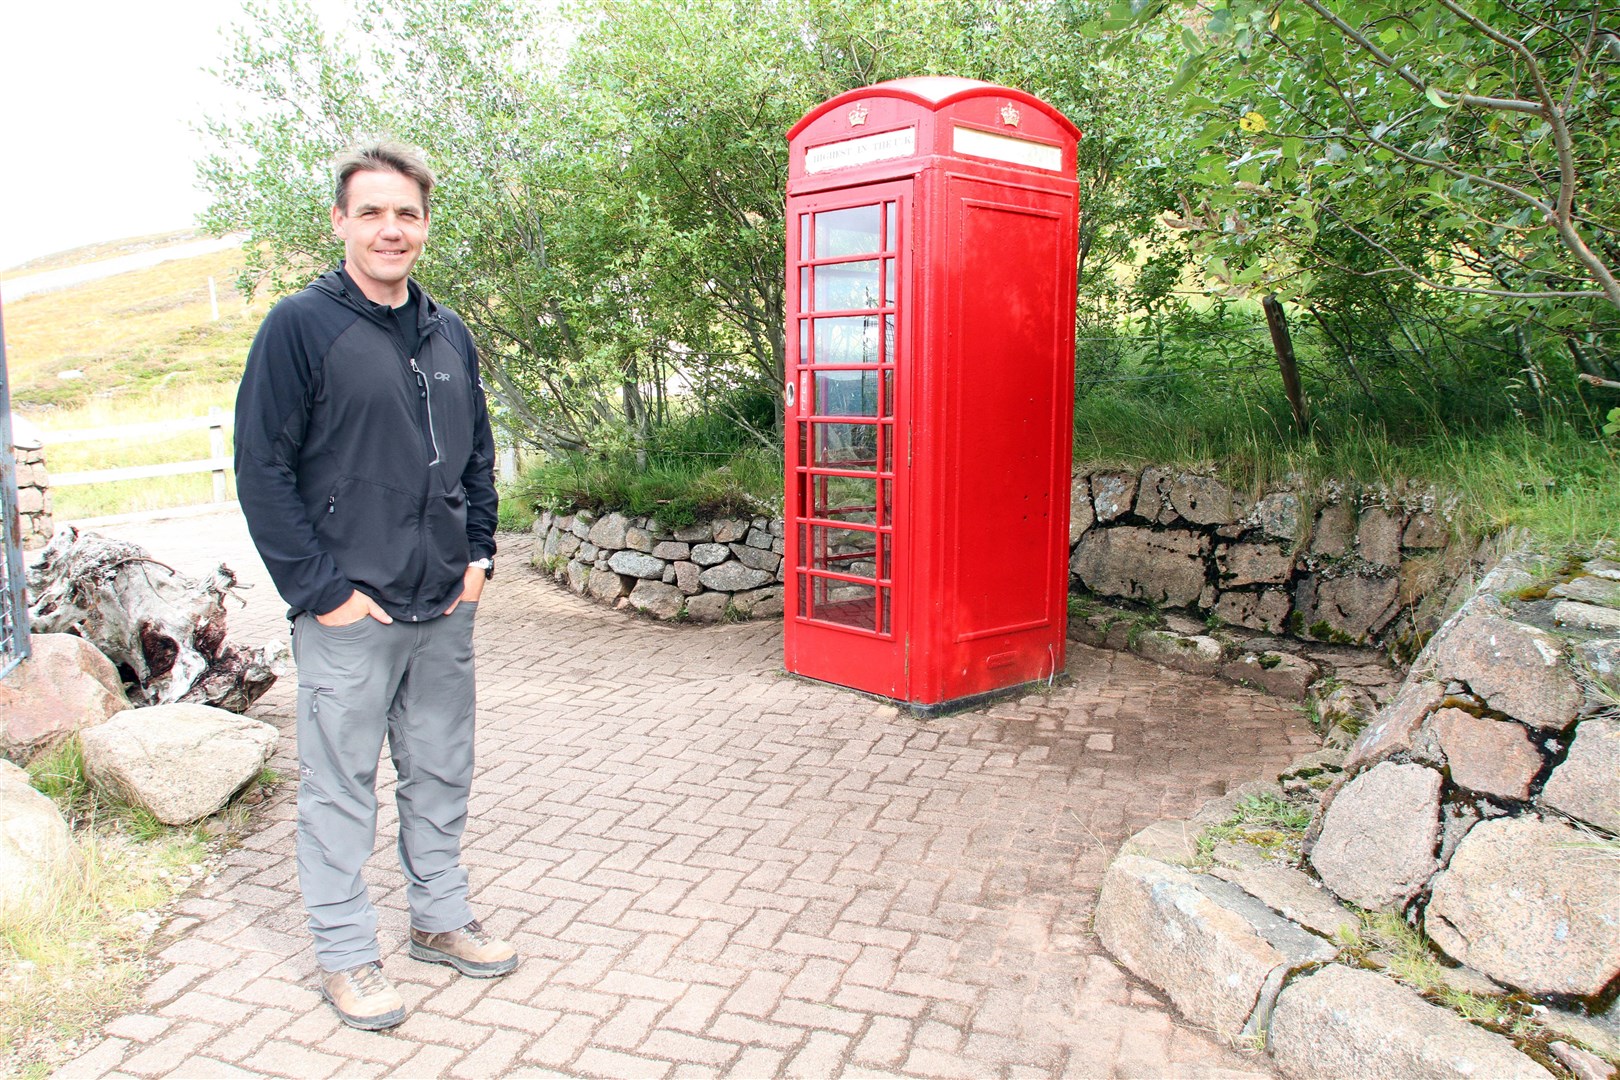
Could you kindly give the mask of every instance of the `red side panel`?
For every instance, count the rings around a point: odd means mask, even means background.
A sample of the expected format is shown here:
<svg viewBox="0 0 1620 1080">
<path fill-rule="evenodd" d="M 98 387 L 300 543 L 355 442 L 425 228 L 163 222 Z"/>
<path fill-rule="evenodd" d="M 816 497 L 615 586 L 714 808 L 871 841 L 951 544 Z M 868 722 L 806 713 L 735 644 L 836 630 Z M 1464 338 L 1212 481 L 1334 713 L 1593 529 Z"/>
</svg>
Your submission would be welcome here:
<svg viewBox="0 0 1620 1080">
<path fill-rule="evenodd" d="M 930 414 L 937 425 L 922 444 L 928 459 L 917 466 L 940 491 L 937 565 L 939 615 L 928 632 L 919 625 L 913 659 L 919 670 L 914 699 L 931 704 L 1048 677 L 1063 666 L 1065 640 L 1066 580 L 1066 560 L 1072 395 L 1073 199 L 1069 195 L 1024 185 L 951 175 L 944 186 L 943 309 L 948 314 L 931 355 L 940 407 Z"/>
</svg>

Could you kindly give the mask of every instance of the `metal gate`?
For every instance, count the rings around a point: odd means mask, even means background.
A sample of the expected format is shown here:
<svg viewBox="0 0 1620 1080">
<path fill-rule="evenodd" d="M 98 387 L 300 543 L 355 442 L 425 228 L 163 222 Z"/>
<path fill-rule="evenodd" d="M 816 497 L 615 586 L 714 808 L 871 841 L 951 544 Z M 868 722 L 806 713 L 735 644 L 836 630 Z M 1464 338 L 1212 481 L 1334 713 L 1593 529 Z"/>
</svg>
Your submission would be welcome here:
<svg viewBox="0 0 1620 1080">
<path fill-rule="evenodd" d="M 3 315 L 0 315 L 0 524 L 3 528 L 3 556 L 0 560 L 0 679 L 6 676 L 18 663 L 29 656 L 29 629 L 24 587 L 21 547 L 21 527 L 17 501 L 16 467 L 10 418 L 9 383 L 6 361 Z"/>
</svg>

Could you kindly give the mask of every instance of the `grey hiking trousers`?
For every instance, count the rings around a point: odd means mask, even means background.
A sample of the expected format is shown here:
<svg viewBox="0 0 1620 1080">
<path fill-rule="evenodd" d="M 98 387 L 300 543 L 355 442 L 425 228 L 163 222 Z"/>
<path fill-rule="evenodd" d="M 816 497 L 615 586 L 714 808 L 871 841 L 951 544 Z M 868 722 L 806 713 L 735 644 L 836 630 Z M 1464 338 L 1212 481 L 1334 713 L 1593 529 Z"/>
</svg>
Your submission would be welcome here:
<svg viewBox="0 0 1620 1080">
<path fill-rule="evenodd" d="M 385 735 L 397 775 L 398 845 L 412 927 L 431 934 L 456 929 L 472 921 L 460 849 L 473 770 L 475 697 L 472 634 L 476 603 L 462 602 L 452 613 L 422 622 L 383 624 L 369 617 L 341 628 L 324 627 L 307 611 L 294 624 L 293 651 L 298 673 L 297 731 L 300 777 L 298 792 L 297 857 L 300 884 L 321 969 L 335 972 L 380 959 L 376 915 L 361 871 L 375 844 L 377 805 L 375 781 Z"/>
</svg>

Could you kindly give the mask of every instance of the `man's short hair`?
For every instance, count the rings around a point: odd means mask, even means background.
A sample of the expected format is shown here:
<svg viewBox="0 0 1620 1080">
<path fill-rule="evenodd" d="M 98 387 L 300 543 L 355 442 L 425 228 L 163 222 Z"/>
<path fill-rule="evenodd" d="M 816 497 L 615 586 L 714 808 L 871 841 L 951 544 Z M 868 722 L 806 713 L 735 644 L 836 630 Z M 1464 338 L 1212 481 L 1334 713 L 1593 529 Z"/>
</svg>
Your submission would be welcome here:
<svg viewBox="0 0 1620 1080">
<path fill-rule="evenodd" d="M 354 147 L 340 155 L 334 162 L 334 172 L 336 183 L 335 206 L 346 214 L 349 183 L 354 174 L 361 171 L 395 172 L 414 180 L 419 187 L 423 203 L 423 212 L 427 213 L 430 194 L 435 182 L 435 177 L 423 158 L 414 148 L 399 142 L 383 141 Z"/>
</svg>

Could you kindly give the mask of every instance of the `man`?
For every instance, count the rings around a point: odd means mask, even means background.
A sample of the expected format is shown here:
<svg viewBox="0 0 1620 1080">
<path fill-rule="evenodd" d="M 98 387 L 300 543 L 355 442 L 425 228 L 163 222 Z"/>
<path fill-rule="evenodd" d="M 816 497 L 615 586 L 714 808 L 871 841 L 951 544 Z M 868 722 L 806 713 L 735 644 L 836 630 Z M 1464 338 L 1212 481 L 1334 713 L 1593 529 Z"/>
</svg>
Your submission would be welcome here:
<svg viewBox="0 0 1620 1080">
<path fill-rule="evenodd" d="M 377 764 L 385 734 L 397 773 L 398 845 L 410 912 L 409 956 L 478 977 L 505 975 L 518 965 L 513 947 L 486 934 L 471 913 L 460 852 L 473 766 L 474 702 L 472 631 L 475 607 L 493 567 L 496 508 L 491 431 L 473 343 L 462 321 L 409 279 L 428 233 L 432 173 L 410 148 L 382 143 L 357 149 L 337 161 L 332 225 L 346 252 L 340 266 L 272 308 L 252 344 L 237 401 L 235 462 L 240 500 L 253 540 L 293 618 L 293 651 L 298 670 L 297 735 L 300 771 L 297 840 L 299 879 L 322 973 L 321 990 L 347 1024 L 372 1031 L 404 1020 L 403 1000 L 381 971 L 376 915 L 361 874 L 375 841 Z"/>
</svg>

